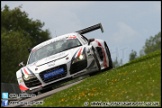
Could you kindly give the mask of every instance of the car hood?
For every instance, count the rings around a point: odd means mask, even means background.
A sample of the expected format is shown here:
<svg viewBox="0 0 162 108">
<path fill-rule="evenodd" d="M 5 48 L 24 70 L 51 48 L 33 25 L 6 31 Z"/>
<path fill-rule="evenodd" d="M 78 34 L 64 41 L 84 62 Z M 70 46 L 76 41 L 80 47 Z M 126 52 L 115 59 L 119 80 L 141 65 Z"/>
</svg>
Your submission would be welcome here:
<svg viewBox="0 0 162 108">
<path fill-rule="evenodd" d="M 50 62 L 54 61 L 67 57 L 69 54 L 69 52 L 65 51 L 64 52 L 58 53 L 53 55 L 46 58 L 44 58 L 34 63 L 37 67 L 41 66 Z"/>
<path fill-rule="evenodd" d="M 26 69 L 32 71 L 28 73 L 30 74 L 31 73 L 38 73 L 42 71 L 44 71 L 44 69 L 42 70 L 36 71 L 35 69 L 40 67 L 51 62 L 63 59 L 67 57 L 68 57 L 68 60 L 65 59 L 65 62 L 61 64 L 65 64 L 70 61 L 71 61 L 71 60 L 76 53 L 79 52 L 79 51 L 82 47 L 82 49 L 85 47 L 81 46 L 76 48 L 75 48 L 64 51 L 53 55 L 42 59 L 31 64 L 25 66 L 25 68 L 28 68 Z"/>
</svg>

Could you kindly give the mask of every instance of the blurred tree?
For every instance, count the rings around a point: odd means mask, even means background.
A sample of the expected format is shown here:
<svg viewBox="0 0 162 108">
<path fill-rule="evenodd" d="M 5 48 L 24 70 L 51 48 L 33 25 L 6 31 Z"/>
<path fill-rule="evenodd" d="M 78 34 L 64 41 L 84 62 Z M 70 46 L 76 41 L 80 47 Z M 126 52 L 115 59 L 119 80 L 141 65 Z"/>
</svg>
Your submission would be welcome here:
<svg viewBox="0 0 162 108">
<path fill-rule="evenodd" d="M 33 47 L 38 44 L 48 39 L 50 39 L 50 34 L 48 30 L 43 30 L 42 28 L 44 25 L 44 23 L 43 23 L 38 20 L 34 20 L 29 18 L 27 13 L 23 11 L 21 11 L 20 6 L 15 8 L 11 10 L 6 4 L 3 9 L 1 7 L 1 82 L 13 82 L 11 83 L 17 82 L 16 79 L 16 71 L 21 67 L 18 67 L 18 64 L 22 61 L 27 62 L 27 59 L 29 54 L 27 49 Z"/>
<path fill-rule="evenodd" d="M 22 61 L 27 61 L 28 55 L 29 54 L 27 50 L 26 49 L 27 47 L 31 45 L 31 41 L 30 40 L 25 38 L 23 34 L 24 33 L 18 32 L 13 31 L 9 33 L 7 32 L 5 32 L 1 33 L 1 82 L 16 82 L 16 71 L 21 67 L 18 67 L 18 64 Z"/>
<path fill-rule="evenodd" d="M 132 50 L 129 56 L 129 61 L 130 61 L 134 60 L 137 56 L 137 52 L 133 50 Z"/>
<path fill-rule="evenodd" d="M 161 32 L 160 32 L 154 36 L 152 36 L 148 39 L 146 40 L 145 44 L 141 50 L 140 51 L 140 56 L 147 54 L 151 52 L 153 52 L 157 50 L 161 50 Z"/>
<path fill-rule="evenodd" d="M 113 67 L 116 68 L 122 65 L 122 58 L 119 63 L 118 61 L 118 58 L 116 57 L 115 61 L 113 61 Z"/>
<path fill-rule="evenodd" d="M 6 4 L 4 7 L 4 9 L 1 9 L 1 28 L 5 29 L 9 32 L 14 31 L 22 31 L 20 32 L 24 34 L 23 35 L 30 39 L 32 43 L 31 45 L 32 47 L 44 41 L 45 40 L 50 39 L 50 34 L 48 30 L 43 30 L 42 28 L 44 25 L 45 24 L 39 21 L 41 20 L 34 20 L 29 18 L 27 13 L 25 11 L 21 11 L 21 6 L 15 8 L 11 10 L 9 8 Z"/>
</svg>

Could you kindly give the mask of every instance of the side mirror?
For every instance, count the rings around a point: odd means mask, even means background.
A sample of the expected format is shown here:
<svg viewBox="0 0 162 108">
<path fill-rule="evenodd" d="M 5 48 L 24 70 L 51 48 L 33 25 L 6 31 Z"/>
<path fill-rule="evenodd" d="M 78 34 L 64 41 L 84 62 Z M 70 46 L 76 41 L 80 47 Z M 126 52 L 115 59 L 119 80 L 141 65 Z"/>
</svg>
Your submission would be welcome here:
<svg viewBox="0 0 162 108">
<path fill-rule="evenodd" d="M 88 40 L 88 45 L 91 45 L 89 44 L 95 40 L 94 38 L 93 38 Z"/>
<path fill-rule="evenodd" d="M 25 67 L 23 66 L 25 66 L 23 62 L 22 62 L 18 64 L 20 65 L 19 66 Z"/>
<path fill-rule="evenodd" d="M 31 52 L 31 48 L 28 48 L 28 52 L 30 53 Z"/>
</svg>

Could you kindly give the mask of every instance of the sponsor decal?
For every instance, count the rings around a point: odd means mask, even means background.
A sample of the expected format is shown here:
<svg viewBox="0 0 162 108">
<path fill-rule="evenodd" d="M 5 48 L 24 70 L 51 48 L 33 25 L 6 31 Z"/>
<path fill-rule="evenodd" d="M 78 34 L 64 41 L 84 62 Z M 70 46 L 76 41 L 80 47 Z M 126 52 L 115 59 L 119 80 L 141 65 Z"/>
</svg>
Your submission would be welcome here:
<svg viewBox="0 0 162 108">
<path fill-rule="evenodd" d="M 53 59 L 64 56 L 67 56 L 68 54 L 67 55 L 64 51 L 63 53 L 57 54 L 53 56 L 46 58 L 46 60 L 50 60 Z"/>
<path fill-rule="evenodd" d="M 76 36 L 74 35 L 72 36 L 68 36 L 67 39 L 76 39 Z"/>
<path fill-rule="evenodd" d="M 50 72 L 43 75 L 43 76 L 45 80 L 49 79 L 53 77 L 61 74 L 64 73 L 64 69 L 62 68 L 58 68 L 60 69 L 56 69 Z"/>
<path fill-rule="evenodd" d="M 55 61 L 53 61 L 47 64 L 49 67 L 50 67 L 55 65 Z"/>
</svg>

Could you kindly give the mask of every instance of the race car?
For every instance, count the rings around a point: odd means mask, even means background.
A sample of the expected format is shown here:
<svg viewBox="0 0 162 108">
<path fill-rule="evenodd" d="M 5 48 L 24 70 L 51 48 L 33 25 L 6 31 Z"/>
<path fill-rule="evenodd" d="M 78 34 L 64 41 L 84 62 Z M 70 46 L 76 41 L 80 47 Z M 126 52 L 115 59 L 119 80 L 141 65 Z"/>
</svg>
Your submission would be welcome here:
<svg viewBox="0 0 162 108">
<path fill-rule="evenodd" d="M 22 68 L 17 71 L 16 75 L 20 90 L 23 92 L 32 93 L 37 93 L 42 90 L 51 87 L 51 85 L 59 83 L 63 81 L 70 80 L 77 77 L 88 74 L 92 74 L 95 72 L 99 72 L 102 70 L 107 70 L 113 68 L 112 63 L 111 55 L 109 49 L 109 48 L 105 41 L 100 39 L 90 39 L 86 38 L 83 34 L 99 29 L 103 32 L 103 29 L 101 23 L 94 25 L 78 31 L 59 36 L 56 37 L 43 42 L 32 48 L 30 52 L 28 60 L 26 66 L 21 61 Z"/>
</svg>

